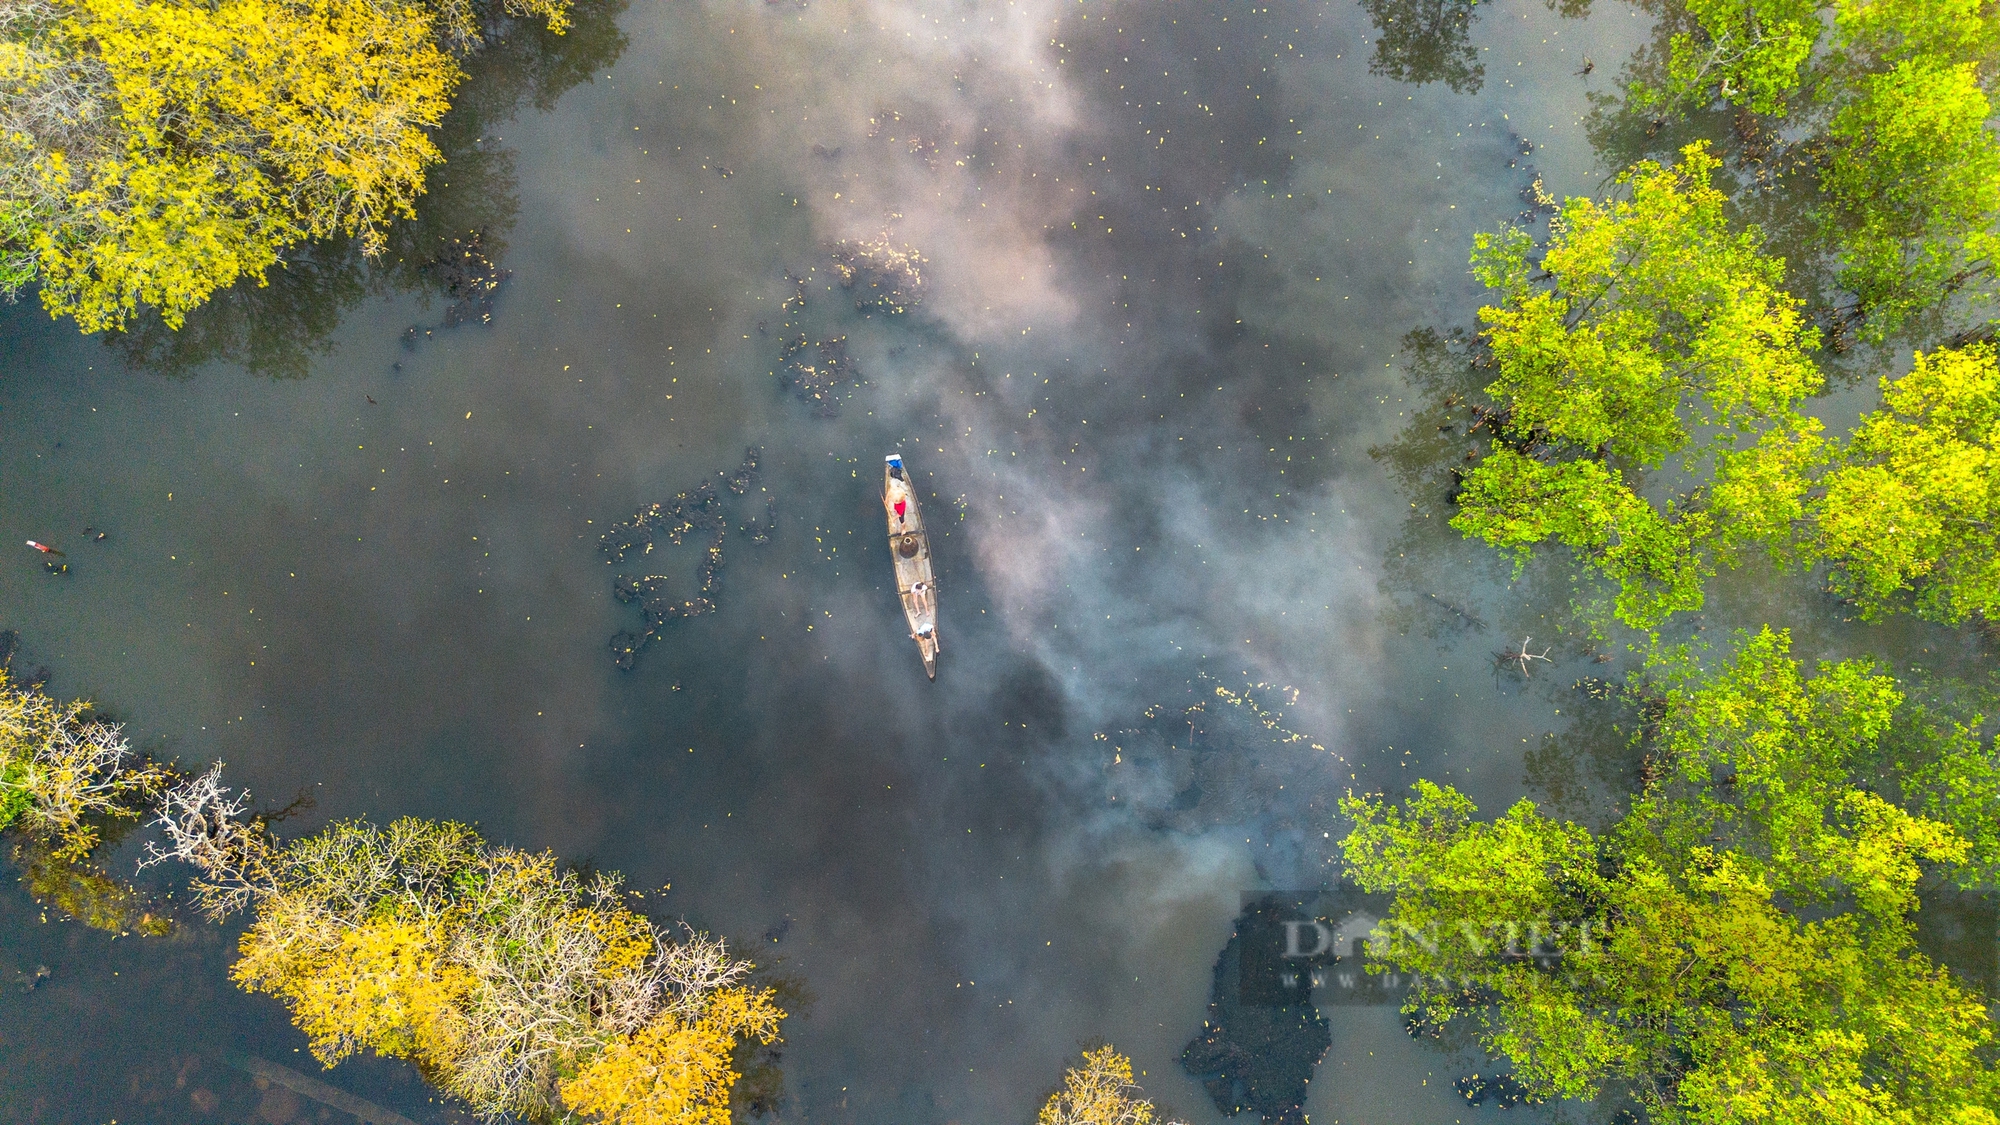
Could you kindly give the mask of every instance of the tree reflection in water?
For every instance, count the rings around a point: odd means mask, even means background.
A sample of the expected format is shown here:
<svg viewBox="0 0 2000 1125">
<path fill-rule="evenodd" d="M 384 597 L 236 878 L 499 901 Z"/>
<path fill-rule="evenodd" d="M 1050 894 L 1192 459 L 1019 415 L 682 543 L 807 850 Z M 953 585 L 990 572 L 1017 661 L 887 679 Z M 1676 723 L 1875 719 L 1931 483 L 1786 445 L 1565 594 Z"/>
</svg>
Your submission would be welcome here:
<svg viewBox="0 0 2000 1125">
<path fill-rule="evenodd" d="M 1468 36 L 1476 12 L 1477 0 L 1362 0 L 1362 6 L 1378 30 L 1370 73 L 1418 85 L 1441 81 L 1458 94 L 1476 93 L 1483 84 L 1484 69 Z"/>
</svg>

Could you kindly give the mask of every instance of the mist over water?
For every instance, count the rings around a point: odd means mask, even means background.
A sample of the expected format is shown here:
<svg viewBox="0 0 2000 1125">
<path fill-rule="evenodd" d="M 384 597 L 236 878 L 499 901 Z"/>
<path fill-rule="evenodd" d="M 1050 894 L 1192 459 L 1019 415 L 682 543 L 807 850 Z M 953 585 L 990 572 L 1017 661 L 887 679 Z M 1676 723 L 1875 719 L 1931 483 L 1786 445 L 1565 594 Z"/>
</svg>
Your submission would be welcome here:
<svg viewBox="0 0 2000 1125">
<path fill-rule="evenodd" d="M 1214 963 L 1248 894 L 1327 881 L 1340 794 L 1447 776 L 1490 808 L 1523 793 L 1523 754 L 1565 719 L 1587 653 L 1543 632 L 1548 609 L 1484 552 L 1453 542 L 1442 495 L 1408 495 L 1371 451 L 1414 424 L 1401 340 L 1412 328 L 1471 325 L 1479 296 L 1464 267 L 1472 233 L 1514 220 L 1534 174 L 1555 194 L 1595 192 L 1607 175 L 1584 139 L 1582 55 L 1619 60 L 1648 34 L 1647 21 L 1610 2 L 1582 22 L 1515 0 L 1480 6 L 1468 40 L 1485 71 L 1476 93 L 1370 74 L 1375 25 L 1358 5 L 633 3 L 617 17 L 625 49 L 549 106 L 488 122 L 433 188 L 469 199 L 509 271 L 488 323 L 447 327 L 418 291 L 326 295 L 327 345 L 295 380 L 247 374 L 246 346 L 174 379 L 23 304 L 0 311 L 0 523 L 71 553 L 60 579 L 25 552 L 0 570 L 0 608 L 58 694 L 94 697 L 145 748 L 190 764 L 214 759 L 268 803 L 313 796 L 286 835 L 352 816 L 474 820 L 492 838 L 621 871 L 655 903 L 803 980 L 815 1002 L 786 1026 L 787 1121 L 1027 1122 L 1082 1042 L 1105 1037 L 1132 1056 L 1149 1093 L 1195 1123 L 1221 1119 L 1178 1056 L 1202 1024 Z M 321 1075 L 275 1002 L 235 995 L 226 979 L 234 932 L 192 924 L 171 940 L 118 939 L 50 921 L 14 887 L 0 901 L 0 1120 L 216 1121 L 260 1104 L 228 1052 L 281 1060 L 426 1122 L 451 1116 L 402 1065 L 360 1059 Z M 597 546 L 607 526 L 736 468 L 747 446 L 761 454 L 760 492 L 730 508 L 716 611 L 674 622 L 622 673 L 606 641 L 638 626 Z M 1334 1043 L 1304 1107 L 1316 1122 L 1499 1118 L 1452 1092 L 1452 1057 L 1407 1037 L 1393 1008 L 1327 1009 Z M 928 684 L 896 604 L 879 501 L 881 455 L 901 450 L 919 483 L 943 587 L 939 678 Z M 914 248 L 923 258 L 920 303 L 900 314 L 857 307 L 830 267 L 842 239 Z M 787 334 L 844 342 L 853 367 L 826 418 L 779 377 Z M 1560 646 L 1533 681 L 1494 671 L 1491 653 L 1529 633 Z M 699 533 L 650 571 L 697 583 Z M 736 530 L 770 496 L 779 519 L 767 544 Z M 249 1100 L 209 1116 L 192 1090 Z M 30 992 L 6 983 L 41 963 L 51 976 Z"/>
</svg>

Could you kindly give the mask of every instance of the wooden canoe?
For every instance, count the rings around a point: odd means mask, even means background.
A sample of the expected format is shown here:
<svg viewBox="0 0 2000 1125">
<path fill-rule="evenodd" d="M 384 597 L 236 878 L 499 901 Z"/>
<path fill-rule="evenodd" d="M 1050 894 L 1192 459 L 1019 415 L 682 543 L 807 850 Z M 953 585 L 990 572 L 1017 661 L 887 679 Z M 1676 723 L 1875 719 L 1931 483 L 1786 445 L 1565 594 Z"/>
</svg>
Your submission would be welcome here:
<svg viewBox="0 0 2000 1125">
<path fill-rule="evenodd" d="M 934 680 L 936 655 L 939 650 L 937 631 L 937 597 L 931 550 L 915 491 L 899 452 L 886 456 L 883 497 L 898 593 L 913 639 L 917 643 L 928 677 Z"/>
</svg>

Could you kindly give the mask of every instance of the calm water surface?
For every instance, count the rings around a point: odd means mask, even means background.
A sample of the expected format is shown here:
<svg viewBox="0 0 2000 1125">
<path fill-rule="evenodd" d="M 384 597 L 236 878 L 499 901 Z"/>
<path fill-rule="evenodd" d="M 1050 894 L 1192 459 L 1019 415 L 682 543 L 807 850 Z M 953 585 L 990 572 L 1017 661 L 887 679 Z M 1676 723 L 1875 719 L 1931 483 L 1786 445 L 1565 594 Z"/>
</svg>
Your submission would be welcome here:
<svg viewBox="0 0 2000 1125">
<path fill-rule="evenodd" d="M 1597 191 L 1606 174 L 1577 121 L 1650 25 L 1614 2 L 1575 22 L 1524 0 L 1482 4 L 1467 41 L 1485 76 L 1476 94 L 1370 75 L 1370 14 L 1353 4 L 633 3 L 577 49 L 568 92 L 464 125 L 425 216 L 438 230 L 478 227 L 509 276 L 486 323 L 444 327 L 442 300 L 299 266 L 198 363 L 87 339 L 28 304 L 0 311 L 0 527 L 68 547 L 70 573 L 52 580 L 25 548 L 0 570 L 0 616 L 61 694 L 94 697 L 146 748 L 191 763 L 217 759 L 263 800 L 315 799 L 287 833 L 350 816 L 472 819 L 493 838 L 620 870 L 653 901 L 802 978 L 815 1000 L 786 1030 L 787 1121 L 1026 1122 L 1080 1044 L 1102 1036 L 1133 1056 L 1148 1091 L 1197 1123 L 1221 1118 L 1177 1058 L 1201 1023 L 1214 963 L 1246 894 L 1323 882 L 1341 793 L 1447 776 L 1493 807 L 1528 792 L 1523 755 L 1569 725 L 1578 676 L 1611 672 L 1563 637 L 1533 682 L 1494 672 L 1493 650 L 1548 628 L 1551 601 L 1442 529 L 1442 494 L 1405 491 L 1372 448 L 1425 432 L 1399 340 L 1415 327 L 1470 325 L 1478 296 L 1464 268 L 1471 232 L 1512 220 L 1535 173 L 1556 193 Z M 235 931 L 196 924 L 170 940 L 117 939 L 50 920 L 9 880 L 0 913 L 0 1119 L 38 1122 L 328 1119 L 315 1104 L 261 1093 L 222 1060 L 243 1050 L 318 1073 L 276 1002 L 235 994 L 225 979 Z M 715 613 L 675 622 L 623 673 L 606 640 L 639 626 L 596 546 L 607 525 L 733 468 L 755 447 L 778 523 L 767 544 L 731 530 Z M 1334 1040 L 1305 1106 L 1315 1123 L 1502 1120 L 1538 1111 L 1468 1107 L 1449 1082 L 1479 1064 L 1407 1038 L 1393 1008 L 1326 1008 Z M 940 675 L 927 684 L 895 604 L 877 497 L 881 454 L 901 449 L 922 481 L 944 591 Z M 838 240 L 884 238 L 923 254 L 921 305 L 861 313 L 829 269 Z M 780 384 L 780 348 L 844 336 L 851 366 L 827 415 Z M 451 1118 L 401 1064 L 362 1059 L 320 1076 L 427 1123 Z M 1735 596 L 1784 610 L 1797 591 L 1746 584 Z M 696 582 L 692 540 L 656 571 Z M 1215 690 L 1246 692 L 1291 741 Z M 1184 745 L 1159 734 L 1204 700 Z M 32 992 L 5 984 L 40 963 L 52 974 Z"/>
</svg>

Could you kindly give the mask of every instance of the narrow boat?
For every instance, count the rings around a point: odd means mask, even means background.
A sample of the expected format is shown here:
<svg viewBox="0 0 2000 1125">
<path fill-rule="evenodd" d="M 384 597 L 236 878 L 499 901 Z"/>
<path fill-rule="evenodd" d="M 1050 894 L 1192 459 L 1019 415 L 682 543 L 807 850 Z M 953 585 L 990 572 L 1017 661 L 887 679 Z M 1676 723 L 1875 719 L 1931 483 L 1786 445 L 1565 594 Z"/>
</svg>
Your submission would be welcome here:
<svg viewBox="0 0 2000 1125">
<path fill-rule="evenodd" d="M 883 498 L 886 511 L 889 539 L 899 595 L 913 638 L 917 643 L 928 678 L 935 680 L 935 661 L 939 647 L 936 628 L 936 593 L 931 551 L 917 498 L 899 452 L 886 457 Z"/>
</svg>

